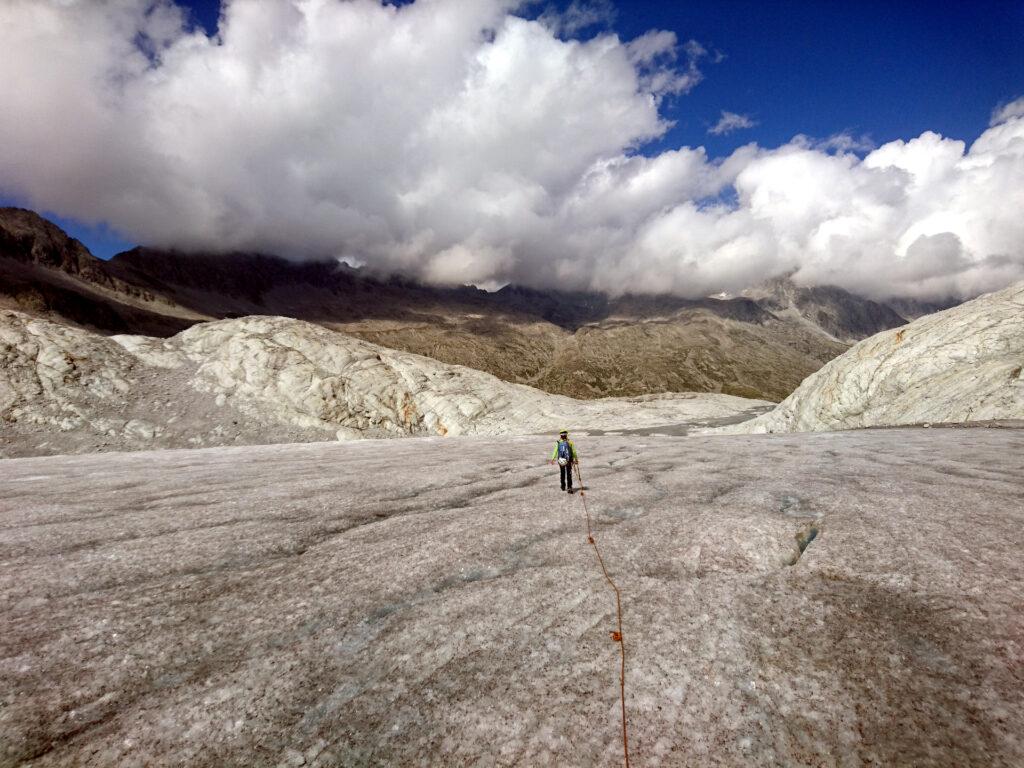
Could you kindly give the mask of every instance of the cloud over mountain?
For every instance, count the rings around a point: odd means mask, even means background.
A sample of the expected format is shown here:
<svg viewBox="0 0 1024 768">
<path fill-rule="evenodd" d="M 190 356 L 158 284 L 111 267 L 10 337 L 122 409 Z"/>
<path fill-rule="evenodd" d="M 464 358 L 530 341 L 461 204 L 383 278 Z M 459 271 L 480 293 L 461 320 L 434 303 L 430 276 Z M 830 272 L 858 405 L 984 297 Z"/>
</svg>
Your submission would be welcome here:
<svg viewBox="0 0 1024 768">
<path fill-rule="evenodd" d="M 798 281 L 832 283 L 870 295 L 971 295 L 1024 278 L 1024 118 L 1012 103 L 995 114 L 992 127 L 971 145 L 932 133 L 883 145 L 865 156 L 801 139 L 770 150 L 749 144 L 723 160 L 709 160 L 703 148 L 684 147 L 647 156 L 638 151 L 670 127 L 661 113 L 662 98 L 687 92 L 701 80 L 702 46 L 662 30 L 628 41 L 606 33 L 585 40 L 561 38 L 572 25 L 521 18 L 516 2 L 424 0 L 398 7 L 367 0 L 234 0 L 225 5 L 215 38 L 190 29 L 172 0 L 9 0 L 0 7 L 0 50 L 5 51 L 0 92 L 0 192 L 63 215 L 110 223 L 130 237 L 157 246 L 270 251 L 296 257 L 336 255 L 435 281 L 516 282 L 621 291 L 672 291 L 689 296 L 740 289 L 765 278 L 794 270 Z"/>
</svg>

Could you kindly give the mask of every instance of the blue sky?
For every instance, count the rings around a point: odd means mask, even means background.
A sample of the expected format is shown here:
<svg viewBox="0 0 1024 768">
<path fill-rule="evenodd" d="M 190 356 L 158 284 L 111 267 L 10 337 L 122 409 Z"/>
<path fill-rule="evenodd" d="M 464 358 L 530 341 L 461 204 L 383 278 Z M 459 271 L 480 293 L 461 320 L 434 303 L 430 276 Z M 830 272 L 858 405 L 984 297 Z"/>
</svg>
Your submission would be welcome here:
<svg viewBox="0 0 1024 768">
<path fill-rule="evenodd" d="M 860 0 L 851 3 L 834 0 L 631 0 L 614 3 L 610 25 L 596 25 L 580 33 L 589 36 L 611 29 L 627 40 L 652 29 L 672 30 L 682 40 L 693 39 L 725 57 L 720 63 L 701 62 L 705 80 L 688 94 L 672 100 L 662 111 L 678 125 L 645 151 L 704 145 L 712 155 L 723 155 L 753 140 L 764 146 L 778 146 L 800 133 L 821 139 L 842 131 L 867 136 L 878 144 L 932 130 L 955 138 L 974 139 L 986 128 L 994 106 L 1024 95 L 1024 0 Z M 724 137 L 707 135 L 723 110 L 750 115 L 759 125 Z M 220 0 L 180 0 L 210 35 L 216 31 Z M 538 2 L 531 11 L 535 15 L 549 6 Z"/>
<path fill-rule="evenodd" d="M 0 48 L 8 51 L 0 94 L 0 202 L 35 206 L 105 258 L 138 242 L 179 248 L 263 250 L 299 258 L 341 256 L 435 282 L 541 282 L 600 290 L 672 291 L 688 295 L 734 290 L 774 275 L 791 273 L 875 295 L 973 295 L 1024 275 L 1024 223 L 1011 209 L 1024 207 L 1024 0 L 965 2 L 922 1 L 564 0 L 527 4 L 517 14 L 546 21 L 542 27 L 506 15 L 500 0 L 394 0 L 404 11 L 392 14 L 371 3 L 237 1 L 224 41 L 217 40 L 220 0 L 176 0 L 210 39 L 184 34 L 167 6 L 139 0 L 116 4 L 38 0 L 45 15 L 29 13 L 28 3 L 0 9 Z M 127 52 L 135 39 L 167 52 L 152 69 Z M 711 131 L 727 112 L 736 130 Z M 843 150 L 825 140 L 847 136 Z"/>
<path fill-rule="evenodd" d="M 669 110 L 680 123 L 663 144 L 704 144 L 712 154 L 726 153 L 743 141 L 755 140 L 763 146 L 777 146 L 799 133 L 821 138 L 843 131 L 869 136 L 877 145 L 896 138 L 911 138 L 929 129 L 955 138 L 974 139 L 986 128 L 994 106 L 1024 94 L 1024 2 L 957 2 L 903 0 L 844 2 L 758 2 L 754 0 L 721 0 L 717 2 L 659 2 L 639 0 L 621 5 L 616 29 L 631 36 L 650 26 L 662 26 L 727 54 L 719 65 L 705 65 L 706 80 Z M 707 125 L 723 110 L 749 114 L 760 123 L 755 128 L 720 138 L 706 135 Z"/>
</svg>

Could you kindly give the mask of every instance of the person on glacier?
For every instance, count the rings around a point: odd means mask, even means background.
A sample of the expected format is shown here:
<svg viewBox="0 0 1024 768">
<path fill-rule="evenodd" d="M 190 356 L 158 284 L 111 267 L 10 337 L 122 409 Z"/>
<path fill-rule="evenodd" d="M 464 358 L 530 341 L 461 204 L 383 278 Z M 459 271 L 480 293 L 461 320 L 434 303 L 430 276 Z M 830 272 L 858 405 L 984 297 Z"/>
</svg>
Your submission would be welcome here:
<svg viewBox="0 0 1024 768">
<path fill-rule="evenodd" d="M 560 474 L 561 490 L 573 493 L 573 478 L 572 471 L 573 467 L 578 461 L 578 456 L 574 445 L 568 438 L 567 430 L 561 430 L 549 463 L 553 464 L 558 463 L 560 467 Z"/>
</svg>

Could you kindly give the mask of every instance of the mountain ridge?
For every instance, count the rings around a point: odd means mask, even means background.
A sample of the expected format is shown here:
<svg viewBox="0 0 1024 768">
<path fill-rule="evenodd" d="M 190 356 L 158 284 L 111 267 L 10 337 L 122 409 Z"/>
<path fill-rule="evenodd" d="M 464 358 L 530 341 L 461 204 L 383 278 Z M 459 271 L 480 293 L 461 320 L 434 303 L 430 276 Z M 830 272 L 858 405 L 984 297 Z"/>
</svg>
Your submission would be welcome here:
<svg viewBox="0 0 1024 768">
<path fill-rule="evenodd" d="M 139 246 L 103 262 L 40 215 L 23 209 L 0 209 L 0 272 L 18 279 L 7 279 L 4 306 L 101 332 L 169 336 L 199 321 L 257 315 L 277 315 L 310 321 L 384 346 L 486 371 L 503 379 L 578 398 L 642 395 L 665 391 L 717 392 L 779 401 L 793 391 L 805 377 L 846 349 L 851 341 L 906 321 L 893 310 L 837 289 L 809 289 L 781 283 L 757 296 L 691 299 L 667 295 L 609 295 L 507 286 L 492 293 L 470 286 L 437 288 L 400 277 L 383 278 L 333 261 L 292 261 L 266 254 L 188 254 Z"/>
<path fill-rule="evenodd" d="M 82 327 L 113 333 L 131 332 L 172 335 L 202 318 L 174 303 L 159 293 L 120 279 L 108 268 L 107 263 L 93 256 L 83 244 L 37 213 L 26 209 L 0 207 L 0 306 L 26 311 L 39 316 L 60 319 Z"/>
</svg>

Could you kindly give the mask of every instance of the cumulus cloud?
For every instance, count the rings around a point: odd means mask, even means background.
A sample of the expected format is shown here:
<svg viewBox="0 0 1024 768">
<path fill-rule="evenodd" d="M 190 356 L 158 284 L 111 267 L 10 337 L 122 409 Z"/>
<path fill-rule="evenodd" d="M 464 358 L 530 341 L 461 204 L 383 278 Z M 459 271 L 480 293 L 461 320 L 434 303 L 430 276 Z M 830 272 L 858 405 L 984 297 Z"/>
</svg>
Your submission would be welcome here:
<svg viewBox="0 0 1024 768">
<path fill-rule="evenodd" d="M 676 69 L 677 60 L 680 47 L 674 32 L 661 30 L 652 30 L 631 41 L 625 46 L 630 60 L 640 74 L 639 83 L 642 90 L 650 93 L 658 99 L 666 95 L 686 93 L 693 89 L 703 78 L 699 62 L 709 54 L 698 41 L 689 40 L 681 47 L 685 57 L 685 64 Z"/>
<path fill-rule="evenodd" d="M 573 0 L 564 10 L 560 10 L 553 6 L 548 6 L 538 19 L 557 35 L 567 37 L 573 37 L 584 31 L 597 27 L 609 27 L 614 23 L 617 16 L 616 9 L 610 0 L 595 0 L 591 2 L 581 2 Z"/>
<path fill-rule="evenodd" d="M 994 110 L 990 122 L 990 127 L 1003 123 L 1011 119 L 1024 117 L 1024 97 L 1021 97 L 1001 105 Z"/>
<path fill-rule="evenodd" d="M 750 116 L 727 111 L 723 110 L 717 123 L 708 130 L 708 133 L 715 135 L 723 135 L 731 133 L 737 130 L 752 128 L 758 124 Z"/>
<path fill-rule="evenodd" d="M 876 148 L 876 144 L 867 136 L 856 137 L 848 133 L 838 133 L 823 139 L 819 139 L 797 133 L 791 140 L 789 144 L 802 147 L 815 149 L 825 152 L 854 152 L 864 154 Z"/>
<path fill-rule="evenodd" d="M 368 0 L 237 0 L 225 3 L 217 36 L 190 29 L 173 0 L 6 0 L 0 6 L 0 192 L 77 219 L 107 222 L 141 243 L 190 249 L 264 251 L 300 258 L 331 256 L 439 282 L 518 283 L 622 291 L 670 291 L 689 296 L 739 290 L 771 276 L 793 272 L 802 282 L 836 284 L 868 295 L 967 296 L 1024 276 L 1024 115 L 1007 104 L 972 146 L 931 133 L 873 149 L 839 140 L 824 146 L 801 137 L 774 149 L 749 144 L 725 158 L 709 159 L 702 148 L 683 147 L 644 157 L 642 148 L 668 131 L 662 100 L 695 87 L 707 50 L 657 29 L 631 41 L 606 32 L 585 40 L 565 39 L 543 19 L 529 20 L 512 0 L 423 0 L 395 7 Z"/>
</svg>

